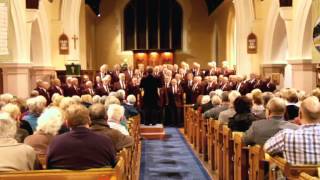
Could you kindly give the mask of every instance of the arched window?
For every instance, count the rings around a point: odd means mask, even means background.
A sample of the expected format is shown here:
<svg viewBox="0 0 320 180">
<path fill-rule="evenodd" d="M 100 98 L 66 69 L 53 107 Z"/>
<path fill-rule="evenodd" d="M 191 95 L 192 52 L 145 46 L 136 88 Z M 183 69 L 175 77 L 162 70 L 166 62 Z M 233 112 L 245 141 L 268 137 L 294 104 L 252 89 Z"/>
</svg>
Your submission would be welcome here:
<svg viewBox="0 0 320 180">
<path fill-rule="evenodd" d="M 182 28 L 183 12 L 181 7 L 176 0 L 131 0 L 126 6 L 124 10 L 124 29 L 123 33 L 124 47 L 123 45 L 124 50 L 143 49 L 168 49 L 181 50 L 182 46 Z"/>
</svg>

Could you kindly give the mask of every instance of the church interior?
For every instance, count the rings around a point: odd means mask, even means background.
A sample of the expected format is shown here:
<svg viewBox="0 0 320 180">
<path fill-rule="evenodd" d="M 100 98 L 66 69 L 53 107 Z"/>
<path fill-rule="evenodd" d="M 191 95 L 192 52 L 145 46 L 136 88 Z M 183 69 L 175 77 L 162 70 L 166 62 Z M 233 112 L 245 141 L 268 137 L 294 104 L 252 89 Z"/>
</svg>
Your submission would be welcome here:
<svg viewBox="0 0 320 180">
<path fill-rule="evenodd" d="M 186 180 L 225 180 L 300 179 L 307 180 L 320 179 L 320 0 L 0 0 L 0 179 L 14 180 L 18 179 L 35 180 L 41 179 L 96 180 L 106 179 L 135 180 L 181 179 Z"/>
</svg>

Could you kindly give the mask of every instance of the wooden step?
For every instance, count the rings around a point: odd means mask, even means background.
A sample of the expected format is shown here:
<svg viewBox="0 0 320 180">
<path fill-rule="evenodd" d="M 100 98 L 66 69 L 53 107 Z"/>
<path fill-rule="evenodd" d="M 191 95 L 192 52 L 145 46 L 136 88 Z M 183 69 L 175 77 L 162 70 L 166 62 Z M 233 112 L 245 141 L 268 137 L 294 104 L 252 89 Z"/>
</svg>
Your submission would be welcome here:
<svg viewBox="0 0 320 180">
<path fill-rule="evenodd" d="M 163 140 L 165 137 L 165 132 L 164 128 L 162 124 L 158 124 L 153 126 L 149 126 L 141 125 L 140 128 L 141 135 L 144 139 L 153 140 Z"/>
</svg>

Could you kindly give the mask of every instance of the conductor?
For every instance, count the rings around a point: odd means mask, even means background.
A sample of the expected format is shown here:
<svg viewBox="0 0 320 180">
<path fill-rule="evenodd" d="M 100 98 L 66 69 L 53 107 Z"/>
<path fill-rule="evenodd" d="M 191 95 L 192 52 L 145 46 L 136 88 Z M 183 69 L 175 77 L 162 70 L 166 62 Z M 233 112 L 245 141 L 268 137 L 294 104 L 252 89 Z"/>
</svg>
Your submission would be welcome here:
<svg viewBox="0 0 320 180">
<path fill-rule="evenodd" d="M 154 125 L 157 123 L 159 106 L 159 98 L 158 89 L 160 86 L 159 80 L 155 77 L 153 75 L 153 71 L 152 67 L 148 67 L 147 70 L 147 75 L 141 79 L 140 88 L 142 88 L 144 92 L 143 97 L 143 104 L 142 109 L 144 114 L 145 120 L 144 124 L 146 125 L 150 125 L 150 124 Z"/>
</svg>

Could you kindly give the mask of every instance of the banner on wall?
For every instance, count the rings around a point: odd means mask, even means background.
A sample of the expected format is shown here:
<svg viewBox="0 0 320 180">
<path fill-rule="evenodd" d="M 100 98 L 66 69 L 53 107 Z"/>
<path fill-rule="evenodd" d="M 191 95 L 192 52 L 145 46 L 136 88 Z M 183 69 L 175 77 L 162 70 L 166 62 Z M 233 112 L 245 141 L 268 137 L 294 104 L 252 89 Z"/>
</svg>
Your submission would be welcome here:
<svg viewBox="0 0 320 180">
<path fill-rule="evenodd" d="M 247 53 L 250 54 L 256 54 L 257 52 L 257 36 L 253 33 L 249 34 L 249 35 L 247 39 Z"/>
<path fill-rule="evenodd" d="M 63 33 L 64 34 L 60 35 L 59 40 L 59 52 L 61 55 L 65 55 L 69 54 L 69 40 L 67 35 Z"/>
<path fill-rule="evenodd" d="M 315 48 L 317 49 L 320 54 L 320 17 L 319 17 L 315 25 L 313 32 L 313 39 Z"/>
</svg>

